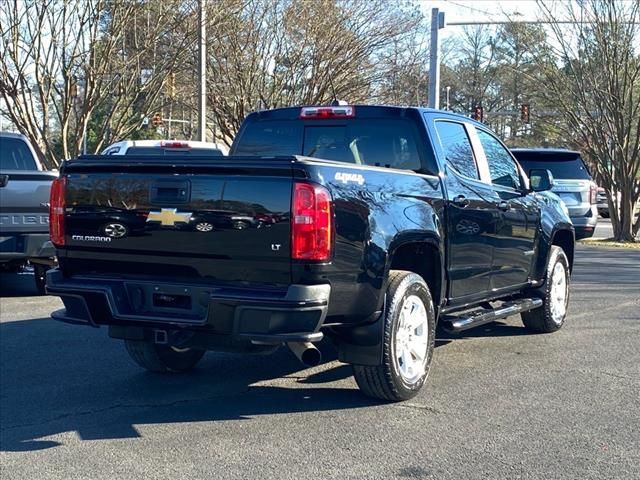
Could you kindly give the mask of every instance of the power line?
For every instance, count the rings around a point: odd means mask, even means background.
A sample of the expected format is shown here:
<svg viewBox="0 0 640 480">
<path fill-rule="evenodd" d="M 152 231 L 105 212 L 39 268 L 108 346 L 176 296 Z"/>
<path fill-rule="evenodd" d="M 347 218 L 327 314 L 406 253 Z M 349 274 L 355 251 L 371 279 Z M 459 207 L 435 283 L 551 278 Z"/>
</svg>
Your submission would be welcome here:
<svg viewBox="0 0 640 480">
<path fill-rule="evenodd" d="M 498 25 L 518 23 L 519 24 L 587 24 L 593 22 L 586 22 L 574 20 L 507 20 L 505 21 L 476 21 L 454 22 L 447 22 L 447 26 L 483 25 Z M 623 21 L 619 24 L 640 25 L 640 22 Z"/>
<path fill-rule="evenodd" d="M 480 13 L 482 13 L 491 17 L 495 16 L 491 13 L 485 10 L 480 9 L 463 4 L 452 0 L 444 0 L 448 3 L 473 11 Z"/>
</svg>

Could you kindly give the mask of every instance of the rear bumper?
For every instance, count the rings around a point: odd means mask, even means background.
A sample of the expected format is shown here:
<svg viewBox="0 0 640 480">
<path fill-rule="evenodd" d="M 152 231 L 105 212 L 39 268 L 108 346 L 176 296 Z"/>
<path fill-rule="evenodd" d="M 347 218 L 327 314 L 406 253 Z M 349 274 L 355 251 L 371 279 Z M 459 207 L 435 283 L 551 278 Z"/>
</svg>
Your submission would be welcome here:
<svg viewBox="0 0 640 480">
<path fill-rule="evenodd" d="M 36 234 L 24 234 L 6 235 L 0 236 L 0 262 L 5 262 L 13 260 L 36 258 L 51 258 L 55 256 L 55 250 L 52 244 L 48 233 L 38 233 Z"/>
<path fill-rule="evenodd" d="M 589 238 L 594 234 L 598 218 L 597 205 L 592 205 L 589 209 L 586 215 L 572 215 L 570 212 L 570 218 L 574 226 L 576 239 Z"/>
<path fill-rule="evenodd" d="M 69 323 L 98 327 L 102 325 L 171 331 L 190 331 L 207 335 L 215 345 L 215 338 L 225 345 L 248 343 L 263 345 L 272 345 L 294 341 L 319 341 L 323 336 L 320 329 L 327 313 L 330 290 L 330 285 L 290 285 L 286 290 L 233 288 L 196 284 L 182 284 L 146 281 L 81 277 L 65 278 L 59 268 L 47 272 L 47 294 L 61 296 L 65 308 L 52 313 L 54 319 Z"/>
</svg>

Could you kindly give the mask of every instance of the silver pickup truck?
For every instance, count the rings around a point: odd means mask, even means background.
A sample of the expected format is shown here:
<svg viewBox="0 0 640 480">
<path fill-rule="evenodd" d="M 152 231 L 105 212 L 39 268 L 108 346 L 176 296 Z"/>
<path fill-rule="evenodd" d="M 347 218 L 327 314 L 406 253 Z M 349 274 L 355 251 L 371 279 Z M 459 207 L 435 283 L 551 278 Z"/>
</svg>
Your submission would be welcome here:
<svg viewBox="0 0 640 480">
<path fill-rule="evenodd" d="M 53 264 L 55 253 L 49 240 L 48 216 L 49 212 L 49 197 L 51 182 L 58 176 L 57 172 L 44 171 L 26 137 L 20 134 L 5 132 L 0 132 L 0 271 L 19 271 L 28 264 L 33 264 L 37 289 L 44 295 L 44 275 L 49 266 Z"/>
</svg>

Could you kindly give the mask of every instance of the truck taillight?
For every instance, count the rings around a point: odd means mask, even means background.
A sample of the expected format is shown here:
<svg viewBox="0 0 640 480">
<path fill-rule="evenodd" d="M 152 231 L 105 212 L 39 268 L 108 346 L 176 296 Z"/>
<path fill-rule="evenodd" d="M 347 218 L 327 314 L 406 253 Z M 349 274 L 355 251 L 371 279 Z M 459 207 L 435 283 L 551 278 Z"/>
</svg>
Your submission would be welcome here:
<svg viewBox="0 0 640 480">
<path fill-rule="evenodd" d="M 300 112 L 300 119 L 326 119 L 347 118 L 351 118 L 355 117 L 355 108 L 352 106 L 332 106 L 328 107 L 303 107 Z"/>
<path fill-rule="evenodd" d="M 160 144 L 161 148 L 170 149 L 190 149 L 190 146 L 188 142 L 180 141 L 166 141 L 164 140 L 160 142 Z"/>
<path fill-rule="evenodd" d="M 597 204 L 598 200 L 597 199 L 598 188 L 596 184 L 592 183 L 590 187 L 590 192 L 589 199 L 591 204 Z"/>
<path fill-rule="evenodd" d="M 332 203 L 330 193 L 322 186 L 309 183 L 294 183 L 292 201 L 291 224 L 291 252 L 293 260 L 329 261 L 331 256 L 333 219 Z"/>
<path fill-rule="evenodd" d="M 65 244 L 65 232 L 64 221 L 65 201 L 66 177 L 62 177 L 54 180 L 51 186 L 50 195 L 50 203 L 49 222 L 50 236 L 51 240 L 54 245 L 61 246 Z"/>
</svg>

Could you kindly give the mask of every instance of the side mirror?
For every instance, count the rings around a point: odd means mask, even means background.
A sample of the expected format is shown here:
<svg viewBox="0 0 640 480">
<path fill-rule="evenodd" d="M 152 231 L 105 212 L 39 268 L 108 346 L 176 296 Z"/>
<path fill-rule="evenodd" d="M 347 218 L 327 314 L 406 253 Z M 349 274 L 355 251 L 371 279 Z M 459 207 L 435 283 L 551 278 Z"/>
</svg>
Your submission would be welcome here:
<svg viewBox="0 0 640 480">
<path fill-rule="evenodd" d="M 554 181 L 552 173 L 547 169 L 533 169 L 529 171 L 529 175 L 531 190 L 535 192 L 547 191 L 552 189 L 554 185 Z"/>
</svg>

